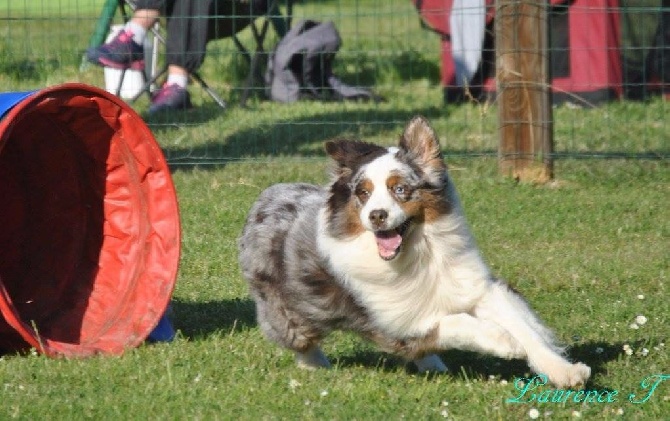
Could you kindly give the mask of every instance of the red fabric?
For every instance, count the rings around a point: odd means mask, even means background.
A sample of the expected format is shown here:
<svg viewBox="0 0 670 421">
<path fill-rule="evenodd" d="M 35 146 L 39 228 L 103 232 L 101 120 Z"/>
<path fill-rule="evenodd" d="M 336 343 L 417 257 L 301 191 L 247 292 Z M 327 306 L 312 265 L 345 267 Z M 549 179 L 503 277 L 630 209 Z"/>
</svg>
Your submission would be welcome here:
<svg viewBox="0 0 670 421">
<path fill-rule="evenodd" d="M 622 95 L 622 78 L 620 49 L 620 24 L 618 8 L 619 4 L 618 0 L 551 0 L 551 5 L 560 5 L 569 4 L 569 34 L 566 35 L 570 43 L 569 47 L 570 63 L 569 75 L 564 77 L 556 77 L 552 79 L 553 92 L 560 95 L 571 94 L 588 97 L 593 96 L 618 97 Z M 455 68 L 452 56 L 452 49 L 449 37 L 449 15 L 452 5 L 452 0 L 411 0 L 418 8 L 422 19 L 430 27 L 443 35 L 440 42 L 441 64 L 441 82 L 444 87 L 455 86 Z M 494 0 L 487 0 L 487 22 L 491 23 L 495 16 Z M 495 80 L 493 76 L 483 82 L 484 89 L 491 92 L 495 91 Z M 474 80 L 475 85 L 482 82 Z M 608 90 L 613 95 L 607 95 Z"/>
<path fill-rule="evenodd" d="M 608 90 L 615 91 L 617 98 L 621 96 L 623 83 L 620 50 L 620 19 L 618 10 L 619 4 L 618 0 L 574 0 L 569 7 L 570 76 L 552 79 L 553 92 L 566 92 L 578 94 Z"/>
<path fill-rule="evenodd" d="M 4 320 L 0 318 L 0 349 L 17 350 L 32 346 L 49 355 L 84 356 L 99 353 L 118 354 L 143 342 L 164 313 L 174 287 L 180 251 L 180 225 L 175 191 L 166 162 L 148 127 L 127 104 L 100 89 L 80 84 L 66 84 L 40 91 L 15 106 L 0 123 L 0 214 L 8 216 L 0 227 L 0 249 L 4 250 L 0 268 L 0 307 Z"/>
<path fill-rule="evenodd" d="M 452 54 L 452 49 L 450 35 L 449 17 L 451 13 L 453 2 L 452 0 L 412 0 L 420 15 L 422 20 L 427 26 L 441 35 L 440 47 L 441 59 L 441 81 L 443 86 L 447 87 L 456 85 L 456 72 Z M 491 22 L 495 15 L 495 0 L 486 0 L 487 24 Z"/>
</svg>

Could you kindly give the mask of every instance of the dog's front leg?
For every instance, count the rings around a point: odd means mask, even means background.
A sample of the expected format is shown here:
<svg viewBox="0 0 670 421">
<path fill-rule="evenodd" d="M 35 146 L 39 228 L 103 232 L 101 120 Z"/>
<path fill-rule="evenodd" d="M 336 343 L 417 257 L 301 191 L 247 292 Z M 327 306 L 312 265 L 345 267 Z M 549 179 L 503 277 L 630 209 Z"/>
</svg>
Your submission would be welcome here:
<svg viewBox="0 0 670 421">
<path fill-rule="evenodd" d="M 465 313 L 459 313 L 440 317 L 435 327 L 437 333 L 435 346 L 440 349 L 457 349 L 474 351 L 488 354 L 507 359 L 525 357 L 524 349 L 503 327 L 486 320 L 482 320 Z"/>
<path fill-rule="evenodd" d="M 504 283 L 496 281 L 475 307 L 473 314 L 483 321 L 495 323 L 508 332 L 523 348 L 523 353 L 527 356 L 528 364 L 535 372 L 547 375 L 550 381 L 559 387 L 572 387 L 585 384 L 590 375 L 590 368 L 582 363 L 571 363 L 562 356 L 563 350 L 557 345 L 552 333 L 537 317 L 523 298 L 514 292 Z"/>
</svg>

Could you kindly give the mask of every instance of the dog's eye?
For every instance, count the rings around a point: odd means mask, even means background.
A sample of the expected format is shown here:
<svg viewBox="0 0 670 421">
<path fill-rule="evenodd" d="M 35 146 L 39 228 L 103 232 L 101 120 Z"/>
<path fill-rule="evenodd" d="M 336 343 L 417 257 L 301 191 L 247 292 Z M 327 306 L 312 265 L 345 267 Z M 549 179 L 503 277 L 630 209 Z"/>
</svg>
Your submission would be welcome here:
<svg viewBox="0 0 670 421">
<path fill-rule="evenodd" d="M 366 189 L 362 188 L 358 188 L 355 192 L 356 196 L 357 196 L 361 199 L 365 199 L 369 197 L 370 196 L 370 192 Z"/>
<path fill-rule="evenodd" d="M 405 194 L 407 190 L 405 186 L 401 184 L 397 184 L 399 185 L 395 185 L 392 190 L 394 194 L 400 196 L 405 195 Z"/>
</svg>

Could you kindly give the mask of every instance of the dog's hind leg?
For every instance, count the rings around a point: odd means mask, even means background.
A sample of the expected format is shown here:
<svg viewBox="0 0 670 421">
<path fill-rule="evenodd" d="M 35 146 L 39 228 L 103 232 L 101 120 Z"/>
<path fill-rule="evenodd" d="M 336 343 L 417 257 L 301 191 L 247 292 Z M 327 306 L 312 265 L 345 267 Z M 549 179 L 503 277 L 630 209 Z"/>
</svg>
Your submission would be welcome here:
<svg viewBox="0 0 670 421">
<path fill-rule="evenodd" d="M 315 345 L 303 352 L 296 351 L 296 360 L 298 367 L 303 368 L 309 369 L 324 368 L 330 368 L 331 366 L 329 361 L 318 345 Z"/>
<path fill-rule="evenodd" d="M 297 365 L 303 368 L 331 367 L 329 361 L 318 346 L 325 333 L 308 322 L 297 313 L 286 307 L 284 301 L 272 293 L 261 293 L 257 290 L 252 289 L 252 293 L 255 297 L 258 323 L 261 330 L 268 339 L 287 349 L 291 350 L 295 353 Z"/>
<path fill-rule="evenodd" d="M 430 354 L 422 358 L 413 360 L 413 362 L 417 368 L 420 373 L 445 373 L 448 371 L 447 367 L 440 358 L 440 357 L 434 354 Z"/>
<path fill-rule="evenodd" d="M 494 283 L 476 306 L 473 313 L 478 318 L 484 321 L 496 324 L 508 332 L 522 347 L 527 358 L 529 366 L 537 373 L 547 375 L 550 381 L 559 387 L 573 387 L 584 384 L 588 380 L 591 371 L 589 367 L 581 363 L 571 363 L 563 357 L 563 349 L 557 345 L 552 333 L 537 317 L 523 298 L 500 281 Z"/>
</svg>

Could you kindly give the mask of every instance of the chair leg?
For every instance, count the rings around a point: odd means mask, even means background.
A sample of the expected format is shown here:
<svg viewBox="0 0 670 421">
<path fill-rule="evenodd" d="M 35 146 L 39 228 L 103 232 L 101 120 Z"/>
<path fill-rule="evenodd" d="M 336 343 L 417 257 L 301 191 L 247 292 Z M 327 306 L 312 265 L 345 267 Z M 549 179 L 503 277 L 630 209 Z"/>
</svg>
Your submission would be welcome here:
<svg viewBox="0 0 670 421">
<path fill-rule="evenodd" d="M 214 100 L 220 107 L 224 109 L 227 107 L 227 103 L 212 89 L 209 86 L 200 76 L 197 72 L 192 72 L 190 76 L 198 82 L 201 85 L 202 89 L 206 91 Z"/>
<path fill-rule="evenodd" d="M 147 93 L 151 98 L 151 89 L 160 77 L 167 72 L 167 67 L 163 68 L 159 73 L 157 69 L 159 44 L 165 44 L 165 39 L 160 32 L 160 23 L 157 23 L 152 26 L 150 31 L 153 36 L 153 41 L 152 55 L 149 67 L 142 70 L 142 74 L 144 81 L 144 85 L 140 91 L 134 96 L 128 100 L 129 104 L 135 102 L 143 93 Z M 137 8 L 137 3 L 133 0 L 118 0 L 118 8 L 122 16 L 123 22 L 127 22 L 132 18 L 132 14 Z M 117 97 L 120 92 L 120 84 L 117 93 Z M 122 76 L 121 84 L 123 80 L 123 74 Z M 150 74 L 150 80 L 147 80 L 149 76 Z"/>
<path fill-rule="evenodd" d="M 250 70 L 246 80 L 241 99 L 240 100 L 240 107 L 246 107 L 246 103 L 251 94 L 253 88 L 257 86 L 256 82 L 259 78 L 258 72 L 260 57 L 263 52 L 258 52 L 252 56 L 252 60 L 250 66 Z"/>
<path fill-rule="evenodd" d="M 155 74 L 152 78 L 145 82 L 145 83 L 141 90 L 134 96 L 128 100 L 128 103 L 134 103 L 142 94 L 147 93 L 151 98 L 151 86 L 153 86 L 156 81 L 166 73 L 168 69 L 165 65 L 161 70 L 161 71 Z"/>
<path fill-rule="evenodd" d="M 269 19 L 266 19 L 263 23 L 260 32 L 253 22 L 251 26 L 253 35 L 256 42 L 256 51 L 251 59 L 249 73 L 247 77 L 240 102 L 240 107 L 246 107 L 246 103 L 251 93 L 252 89 L 257 86 L 257 81 L 262 81 L 262 76 L 260 73 L 260 61 L 265 52 L 263 46 L 264 41 L 269 27 Z"/>
<path fill-rule="evenodd" d="M 116 90 L 115 95 L 118 97 L 120 97 L 121 92 L 123 84 L 127 69 L 120 69 L 121 73 L 118 84 Z"/>
</svg>

